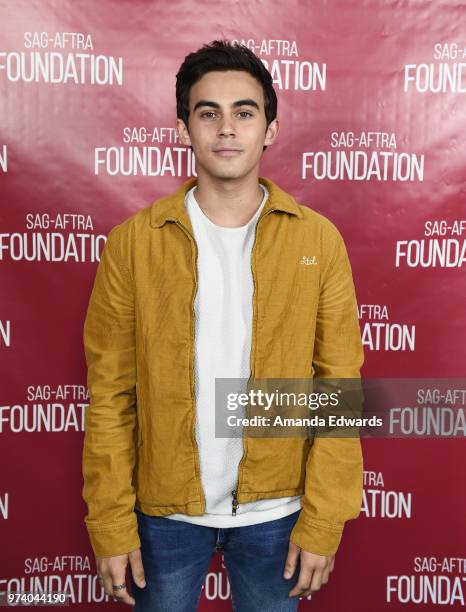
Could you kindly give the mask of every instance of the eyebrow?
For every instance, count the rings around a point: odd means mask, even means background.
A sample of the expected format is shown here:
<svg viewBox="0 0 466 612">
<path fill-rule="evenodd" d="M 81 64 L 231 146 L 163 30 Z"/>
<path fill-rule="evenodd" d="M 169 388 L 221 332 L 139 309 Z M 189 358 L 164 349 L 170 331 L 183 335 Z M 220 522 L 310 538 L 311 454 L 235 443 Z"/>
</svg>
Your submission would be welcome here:
<svg viewBox="0 0 466 612">
<path fill-rule="evenodd" d="M 238 100 L 232 103 L 232 108 L 235 108 L 243 106 L 251 106 L 260 111 L 258 104 L 252 99 L 241 99 L 243 100 Z M 193 112 L 200 107 L 206 106 L 218 109 L 221 108 L 219 104 L 213 101 L 205 100 L 200 100 L 194 105 Z"/>
</svg>

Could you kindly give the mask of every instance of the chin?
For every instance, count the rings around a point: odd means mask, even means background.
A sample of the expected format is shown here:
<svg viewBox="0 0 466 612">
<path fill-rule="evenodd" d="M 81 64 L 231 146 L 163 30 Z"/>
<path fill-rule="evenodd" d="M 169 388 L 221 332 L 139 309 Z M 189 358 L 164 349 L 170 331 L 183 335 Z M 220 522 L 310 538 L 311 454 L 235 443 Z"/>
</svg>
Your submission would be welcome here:
<svg viewBox="0 0 466 612">
<path fill-rule="evenodd" d="M 217 175 L 217 178 L 228 180 L 228 179 L 233 180 L 242 178 L 245 174 L 237 172 L 233 173 L 221 173 Z"/>
<path fill-rule="evenodd" d="M 242 177 L 247 173 L 232 168 L 230 169 L 225 169 L 221 170 L 217 169 L 211 171 L 207 170 L 208 173 L 213 177 L 219 179 L 237 179 Z"/>
</svg>

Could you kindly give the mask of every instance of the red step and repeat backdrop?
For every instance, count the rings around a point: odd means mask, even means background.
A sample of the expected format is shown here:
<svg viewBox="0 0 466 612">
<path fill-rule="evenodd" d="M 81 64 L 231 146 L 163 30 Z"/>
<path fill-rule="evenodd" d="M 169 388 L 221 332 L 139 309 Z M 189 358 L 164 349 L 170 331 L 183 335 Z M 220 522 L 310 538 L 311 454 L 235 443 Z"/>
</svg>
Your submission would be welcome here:
<svg viewBox="0 0 466 612">
<path fill-rule="evenodd" d="M 110 229 L 196 173 L 192 152 L 179 144 L 175 131 L 175 74 L 185 55 L 216 38 L 242 41 L 254 50 L 272 73 L 279 101 L 280 137 L 265 153 L 260 170 L 302 202 L 329 217 L 343 233 L 353 266 L 366 359 L 362 376 L 429 379 L 411 410 L 411 424 L 436 401 L 430 380 L 466 375 L 465 260 L 466 212 L 466 1 L 335 0 L 289 1 L 281 3 L 180 0 L 176 2 L 89 0 L 5 0 L 0 3 L 0 268 L 1 444 L 0 519 L 1 523 L 0 590 L 66 592 L 83 610 L 122 608 L 102 593 L 83 520 L 81 460 L 84 415 L 88 401 L 81 329 L 100 253 Z M 364 498 L 360 518 L 347 524 L 330 581 L 308 601 L 301 599 L 300 610 L 408 610 L 466 606 L 464 385 L 453 394 L 464 424 L 457 422 L 456 437 L 439 435 L 428 439 L 364 439 L 365 475 Z M 200 610 L 231 610 L 228 579 L 219 554 L 213 560 L 203 588 Z"/>
</svg>

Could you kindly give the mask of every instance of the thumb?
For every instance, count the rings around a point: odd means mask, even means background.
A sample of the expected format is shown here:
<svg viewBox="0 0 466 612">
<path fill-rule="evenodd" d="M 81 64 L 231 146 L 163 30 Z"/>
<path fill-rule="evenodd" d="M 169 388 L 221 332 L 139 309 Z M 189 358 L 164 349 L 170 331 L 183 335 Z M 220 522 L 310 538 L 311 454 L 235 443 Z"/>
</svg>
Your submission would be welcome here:
<svg viewBox="0 0 466 612">
<path fill-rule="evenodd" d="M 287 579 L 291 578 L 295 571 L 301 550 L 299 546 L 290 541 L 289 544 L 289 548 L 287 558 L 285 564 L 284 572 L 283 577 Z"/>
<path fill-rule="evenodd" d="M 133 578 L 137 586 L 141 588 L 145 588 L 146 584 L 143 565 L 142 560 L 141 551 L 140 548 L 136 550 L 129 553 L 129 560 L 131 568 Z"/>
</svg>

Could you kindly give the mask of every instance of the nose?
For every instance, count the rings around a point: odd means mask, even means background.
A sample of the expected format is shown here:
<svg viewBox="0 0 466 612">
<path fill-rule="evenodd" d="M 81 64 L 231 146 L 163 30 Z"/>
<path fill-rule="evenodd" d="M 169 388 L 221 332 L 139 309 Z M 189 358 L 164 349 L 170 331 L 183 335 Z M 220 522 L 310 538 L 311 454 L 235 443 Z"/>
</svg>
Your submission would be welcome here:
<svg viewBox="0 0 466 612">
<path fill-rule="evenodd" d="M 233 125 L 231 117 L 227 116 L 224 116 L 222 120 L 220 122 L 218 128 L 218 135 L 220 136 L 224 136 L 235 135 L 235 129 Z"/>
</svg>

